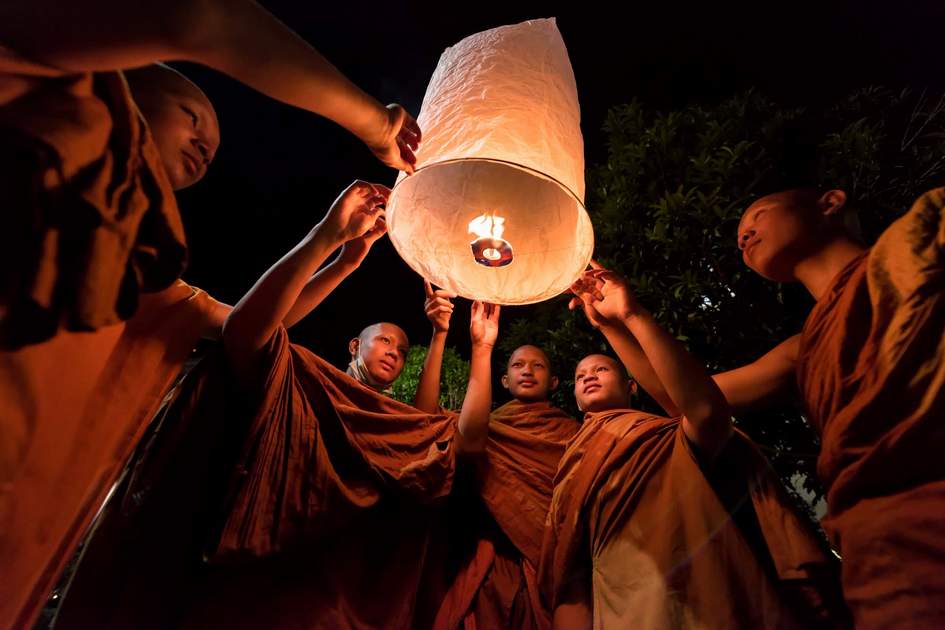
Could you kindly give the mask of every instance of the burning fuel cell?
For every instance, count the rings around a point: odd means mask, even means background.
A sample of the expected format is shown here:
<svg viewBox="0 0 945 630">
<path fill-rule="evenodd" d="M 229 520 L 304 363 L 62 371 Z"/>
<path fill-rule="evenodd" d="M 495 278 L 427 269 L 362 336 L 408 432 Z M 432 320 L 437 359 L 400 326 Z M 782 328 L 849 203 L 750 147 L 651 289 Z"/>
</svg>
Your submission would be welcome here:
<svg viewBox="0 0 945 630">
<path fill-rule="evenodd" d="M 503 238 L 505 218 L 489 213 L 475 218 L 469 224 L 469 233 L 478 236 L 470 244 L 474 259 L 478 264 L 489 267 L 502 267 L 511 263 L 513 259 L 512 246 Z"/>
<path fill-rule="evenodd" d="M 465 298 L 506 305 L 536 303 L 564 292 L 585 269 L 594 249 L 593 227 L 584 205 L 584 158 L 576 84 L 564 42 L 553 18 L 505 26 L 469 36 L 444 52 L 430 80 L 418 118 L 423 134 L 414 175 L 398 177 L 386 208 L 390 240 L 405 262 L 431 283 Z"/>
</svg>

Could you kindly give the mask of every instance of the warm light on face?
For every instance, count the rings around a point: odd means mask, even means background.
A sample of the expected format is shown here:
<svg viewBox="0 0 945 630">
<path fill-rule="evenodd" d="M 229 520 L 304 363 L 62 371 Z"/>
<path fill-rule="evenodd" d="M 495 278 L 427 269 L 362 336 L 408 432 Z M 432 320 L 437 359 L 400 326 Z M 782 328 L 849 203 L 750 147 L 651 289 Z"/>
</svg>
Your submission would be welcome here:
<svg viewBox="0 0 945 630">
<path fill-rule="evenodd" d="M 471 249 L 476 262 L 486 267 L 500 267 L 510 264 L 513 258 L 511 245 L 502 238 L 505 228 L 505 218 L 498 216 L 493 212 L 478 216 L 468 224 L 468 232 L 478 237 L 470 243 Z"/>
</svg>

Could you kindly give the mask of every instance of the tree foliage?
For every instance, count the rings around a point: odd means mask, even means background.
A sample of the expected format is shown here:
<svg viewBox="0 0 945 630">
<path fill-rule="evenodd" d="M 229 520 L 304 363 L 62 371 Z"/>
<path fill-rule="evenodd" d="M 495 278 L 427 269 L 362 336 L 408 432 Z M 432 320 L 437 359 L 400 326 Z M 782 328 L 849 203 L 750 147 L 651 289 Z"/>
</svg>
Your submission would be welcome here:
<svg viewBox="0 0 945 630">
<path fill-rule="evenodd" d="M 440 406 L 446 409 L 457 410 L 461 408 L 467 386 L 469 375 L 469 363 L 463 359 L 454 348 L 445 348 L 441 374 L 441 392 L 439 402 Z M 392 398 L 412 405 L 427 351 L 427 347 L 417 345 L 410 348 L 403 371 L 393 386 Z"/>
<path fill-rule="evenodd" d="M 796 186 L 845 188 L 859 214 L 864 239 L 869 243 L 925 190 L 942 185 L 945 172 L 945 101 L 919 93 L 872 88 L 855 92 L 839 102 L 823 107 L 782 107 L 756 92 L 743 93 L 711 107 L 695 105 L 674 111 L 650 111 L 638 101 L 612 108 L 606 120 L 608 161 L 588 171 L 588 208 L 595 226 L 595 258 L 629 278 L 638 298 L 676 338 L 684 342 L 714 373 L 750 362 L 784 339 L 798 332 L 813 302 L 802 288 L 767 282 L 744 266 L 736 246 L 736 228 L 742 211 L 758 196 Z M 581 314 L 567 312 L 561 298 L 535 307 L 530 317 L 515 321 L 501 343 L 505 351 L 527 342 L 543 345 L 561 366 L 562 382 L 555 402 L 574 411 L 572 369 L 581 356 L 606 349 L 603 337 L 591 329 Z M 809 490 L 817 491 L 812 470 L 817 446 L 796 405 L 737 418 L 738 424 L 764 448 L 785 481 L 800 472 Z M 656 410 L 654 403 L 644 397 L 639 406 Z"/>
</svg>

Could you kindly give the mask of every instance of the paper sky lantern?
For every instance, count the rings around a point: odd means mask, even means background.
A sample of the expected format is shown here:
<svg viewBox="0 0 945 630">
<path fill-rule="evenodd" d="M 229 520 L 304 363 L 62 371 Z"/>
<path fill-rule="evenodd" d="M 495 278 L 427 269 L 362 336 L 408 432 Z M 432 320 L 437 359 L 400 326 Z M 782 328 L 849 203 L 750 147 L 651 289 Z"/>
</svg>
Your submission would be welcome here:
<svg viewBox="0 0 945 630">
<path fill-rule="evenodd" d="M 418 119 L 424 134 L 415 175 L 400 177 L 386 208 L 392 243 L 405 261 L 423 277 L 464 297 L 503 304 L 524 304 L 545 300 L 566 290 L 588 264 L 593 250 L 593 230 L 584 205 L 584 158 L 576 84 L 565 45 L 552 18 L 497 28 L 468 37 L 443 53 L 428 86 Z"/>
</svg>

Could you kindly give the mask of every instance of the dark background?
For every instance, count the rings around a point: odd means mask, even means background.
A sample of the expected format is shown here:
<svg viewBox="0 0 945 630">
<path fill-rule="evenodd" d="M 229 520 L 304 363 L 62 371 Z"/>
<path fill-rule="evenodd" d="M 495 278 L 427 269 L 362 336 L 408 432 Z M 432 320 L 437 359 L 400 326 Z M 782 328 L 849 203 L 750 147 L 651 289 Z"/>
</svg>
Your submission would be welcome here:
<svg viewBox="0 0 945 630">
<path fill-rule="evenodd" d="M 320 2 L 281 0 L 262 3 L 311 43 L 356 83 L 383 102 L 400 102 L 417 115 L 426 86 L 443 49 L 470 34 L 493 27 L 539 17 L 556 17 L 573 63 L 580 98 L 588 164 L 604 160 L 607 150 L 601 128 L 607 108 L 637 98 L 651 107 L 672 108 L 694 103 L 712 103 L 752 87 L 784 104 L 803 105 L 839 98 L 854 88 L 881 85 L 943 91 L 943 2 L 715 2 L 609 3 L 580 1 L 557 5 L 539 2 L 467 3 Z M 233 305 L 257 278 L 316 223 L 339 192 L 356 178 L 392 184 L 395 174 L 378 163 L 358 140 L 327 120 L 268 99 L 227 78 L 200 67 L 177 64 L 205 89 L 218 110 L 223 140 L 216 160 L 205 180 L 179 195 L 191 248 L 191 264 L 185 279 Z M 346 342 L 368 323 L 385 320 L 401 324 L 413 343 L 427 343 L 430 328 L 422 312 L 423 285 L 385 239 L 377 244 L 363 265 L 306 320 L 293 329 L 292 337 L 338 365 L 347 363 Z M 467 354 L 468 303 L 460 300 L 448 343 Z M 529 307 L 509 307 L 503 311 L 504 324 L 529 314 Z"/>
</svg>

